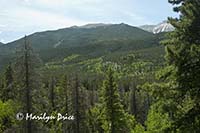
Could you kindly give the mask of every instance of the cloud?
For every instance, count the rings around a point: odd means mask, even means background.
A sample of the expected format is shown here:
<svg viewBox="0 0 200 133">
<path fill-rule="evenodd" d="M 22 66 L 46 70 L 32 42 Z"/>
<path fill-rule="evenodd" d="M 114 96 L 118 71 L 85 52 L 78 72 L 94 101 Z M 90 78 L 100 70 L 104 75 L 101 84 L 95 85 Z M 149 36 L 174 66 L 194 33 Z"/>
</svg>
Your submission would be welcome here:
<svg viewBox="0 0 200 133">
<path fill-rule="evenodd" d="M 57 6 L 61 6 L 74 5 L 80 5 L 89 4 L 93 4 L 91 5 L 97 4 L 101 2 L 105 3 L 104 2 L 106 1 L 102 0 L 28 0 L 29 2 L 33 2 L 32 3 L 41 5 L 46 6 L 53 6 L 53 7 Z"/>
<path fill-rule="evenodd" d="M 24 8 L 25 9 L 17 10 L 8 15 L 16 19 L 16 21 L 20 22 L 20 24 L 22 24 L 26 26 L 31 25 L 39 26 L 52 27 L 57 27 L 70 26 L 74 24 L 80 24 L 85 23 L 80 20 L 72 19 L 74 18 L 66 17 L 66 16 L 54 13 L 41 11 L 37 10 L 33 10 Z"/>
<path fill-rule="evenodd" d="M 82 25 L 86 23 L 85 21 L 61 14 L 47 10 L 40 10 L 27 6 L 16 6 L 11 9 L 7 9 L 2 12 L 0 10 L 0 31 L 4 34 L 0 34 L 0 38 L 4 38 L 4 42 L 9 42 L 15 40 L 20 37 L 26 34 L 30 34 L 35 32 L 47 30 L 54 30 L 56 29 L 68 27 L 76 24 L 77 25 Z"/>
<path fill-rule="evenodd" d="M 131 22 L 135 22 L 135 23 L 139 21 L 139 15 L 135 15 L 134 13 L 124 12 L 125 8 L 129 8 L 126 5 L 128 0 L 119 0 L 117 3 L 112 0 L 11 0 L 0 0 L 0 6 L 2 6 L 2 10 L 0 12 L 0 29 L 4 34 L 4 38 L 6 41 L 10 41 L 11 35 L 15 40 L 17 36 L 18 37 L 24 34 L 28 34 L 39 31 L 59 29 L 59 28 L 63 28 L 75 25 L 83 25 L 89 23 L 101 22 L 106 23 L 119 23 L 123 22 L 131 24 Z M 133 17 L 133 19 L 129 18 Z"/>
<path fill-rule="evenodd" d="M 0 14 L 1 17 L 5 16 L 7 14 L 5 12 L 1 11 Z"/>
<path fill-rule="evenodd" d="M 147 0 L 141 0 L 139 1 L 133 0 L 75 0 L 0 0 L 0 30 L 4 33 L 0 35 L 1 39 L 3 35 L 4 41 L 10 41 L 25 34 L 29 34 L 37 31 L 50 30 L 67 27 L 74 25 L 81 25 L 89 23 L 100 23 L 98 22 L 107 23 L 119 23 L 123 22 L 132 25 L 141 25 L 150 23 L 154 23 L 158 22 L 167 17 L 166 13 L 169 7 L 165 5 L 168 2 L 163 3 L 162 1 L 158 0 L 151 2 L 147 2 Z M 158 12 L 159 9 L 164 9 L 164 11 Z"/>
<path fill-rule="evenodd" d="M 6 27 L 6 25 L 0 24 L 0 28 Z"/>
<path fill-rule="evenodd" d="M 76 24 L 80 25 L 86 23 L 80 20 L 64 16 L 65 15 L 62 15 L 54 13 L 42 11 L 26 8 L 21 8 L 19 9 L 13 9 L 13 10 L 8 12 L 6 18 L 4 18 L 4 21 L 7 21 L 9 25 L 7 28 L 10 30 L 19 30 L 21 31 L 33 29 L 37 30 L 50 29 L 55 29 L 63 27 L 68 27 L 73 25 Z"/>
</svg>

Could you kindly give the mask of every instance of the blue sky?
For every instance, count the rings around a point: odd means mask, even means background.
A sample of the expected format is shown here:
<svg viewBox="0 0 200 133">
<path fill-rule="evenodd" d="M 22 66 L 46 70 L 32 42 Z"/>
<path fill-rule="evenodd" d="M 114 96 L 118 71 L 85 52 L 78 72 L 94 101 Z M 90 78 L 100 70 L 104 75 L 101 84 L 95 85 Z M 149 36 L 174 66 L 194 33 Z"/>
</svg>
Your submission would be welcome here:
<svg viewBox="0 0 200 133">
<path fill-rule="evenodd" d="M 126 23 L 135 26 L 147 24 L 156 24 L 166 20 L 168 16 L 173 16 L 177 15 L 172 11 L 172 7 L 167 1 L 169 0 L 0 0 L 0 42 L 4 42 L 6 43 L 18 39 L 26 34 L 30 34 L 38 31 L 53 30 L 61 28 L 68 27 L 75 25 L 83 25 L 89 23 Z"/>
</svg>

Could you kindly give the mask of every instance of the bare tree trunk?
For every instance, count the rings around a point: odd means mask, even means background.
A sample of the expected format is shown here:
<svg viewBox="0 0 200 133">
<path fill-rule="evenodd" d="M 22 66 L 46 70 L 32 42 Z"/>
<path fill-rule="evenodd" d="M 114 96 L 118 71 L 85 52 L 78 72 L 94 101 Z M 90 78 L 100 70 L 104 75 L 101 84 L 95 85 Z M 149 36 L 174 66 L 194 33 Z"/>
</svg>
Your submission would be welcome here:
<svg viewBox="0 0 200 133">
<path fill-rule="evenodd" d="M 80 117 L 79 102 L 79 86 L 78 77 L 76 74 L 75 85 L 75 105 L 76 119 L 76 133 L 79 133 L 80 131 Z"/>
<path fill-rule="evenodd" d="M 26 96 L 26 110 L 29 115 L 31 112 L 31 101 L 30 88 L 31 90 L 30 86 L 29 71 L 29 57 L 27 45 L 27 40 L 25 36 L 25 46 L 24 44 L 25 48 L 25 63 L 24 61 L 25 65 L 24 63 L 25 67 L 25 80 Z M 26 122 L 27 130 L 28 133 L 32 133 L 32 127 L 31 120 L 27 120 Z"/>
</svg>

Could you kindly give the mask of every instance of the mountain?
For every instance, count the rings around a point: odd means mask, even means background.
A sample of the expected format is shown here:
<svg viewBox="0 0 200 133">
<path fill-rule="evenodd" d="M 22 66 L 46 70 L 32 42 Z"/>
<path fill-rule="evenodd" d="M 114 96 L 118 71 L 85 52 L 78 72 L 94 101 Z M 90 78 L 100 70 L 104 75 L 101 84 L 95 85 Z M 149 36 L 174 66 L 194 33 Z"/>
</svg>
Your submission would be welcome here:
<svg viewBox="0 0 200 133">
<path fill-rule="evenodd" d="M 89 24 L 84 26 L 78 27 L 73 27 L 67 28 L 51 31 L 38 32 L 31 35 L 27 36 L 29 41 L 34 49 L 40 56 L 44 62 L 63 60 L 66 57 L 75 54 L 81 55 L 81 58 L 93 58 L 110 55 L 114 53 L 127 52 L 133 50 L 138 50 L 158 46 L 159 38 L 158 36 L 135 27 L 122 23 L 120 24 Z M 4 64 L 8 62 L 11 58 L 15 57 L 15 51 L 20 45 L 24 43 L 24 39 L 22 38 L 16 41 L 0 46 L 0 68 Z"/>
<path fill-rule="evenodd" d="M 77 26 L 77 28 L 91 28 L 104 27 L 113 25 L 114 24 L 109 24 L 99 23 L 95 23 L 93 24 L 88 24 L 81 26 Z"/>
<path fill-rule="evenodd" d="M 163 32 L 169 32 L 174 30 L 174 28 L 169 22 L 165 21 L 159 24 L 154 27 L 153 32 L 155 34 Z"/>
<path fill-rule="evenodd" d="M 169 22 L 165 21 L 163 21 L 163 22 L 156 25 L 145 25 L 138 27 L 146 31 L 151 32 L 155 34 L 161 33 L 164 32 L 169 32 L 174 30 L 174 28 Z"/>
<path fill-rule="evenodd" d="M 152 34 L 144 31 L 139 29 L 140 28 L 133 27 L 129 25 L 125 24 L 121 23 L 123 24 L 115 24 L 107 26 L 95 26 L 94 28 L 94 24 L 90 25 L 90 24 L 83 26 L 75 28 L 73 27 L 61 29 L 53 31 L 38 32 L 33 34 L 29 36 L 28 37 L 34 48 L 39 49 L 39 50 L 48 48 L 65 47 L 71 47 L 88 45 L 88 44 L 100 41 L 119 40 L 129 39 L 134 40 L 140 40 L 146 38 L 152 37 L 154 35 Z M 23 43 L 23 38 L 20 39 L 15 41 L 7 44 L 5 47 L 15 47 Z M 84 28 L 86 27 L 92 27 L 90 28 Z"/>
<path fill-rule="evenodd" d="M 141 28 L 143 30 L 150 32 L 153 32 L 153 29 L 157 26 L 153 25 L 143 25 L 138 28 Z"/>
<path fill-rule="evenodd" d="M 0 42 L 0 46 L 4 44 Z"/>
</svg>

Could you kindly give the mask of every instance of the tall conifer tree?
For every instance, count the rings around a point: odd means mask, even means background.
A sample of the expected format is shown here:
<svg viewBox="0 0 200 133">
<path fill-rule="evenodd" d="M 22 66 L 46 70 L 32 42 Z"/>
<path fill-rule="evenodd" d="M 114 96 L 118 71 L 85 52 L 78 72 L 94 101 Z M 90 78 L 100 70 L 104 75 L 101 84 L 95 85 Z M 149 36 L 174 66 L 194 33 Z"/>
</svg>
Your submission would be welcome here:
<svg viewBox="0 0 200 133">
<path fill-rule="evenodd" d="M 23 113 L 28 113 L 29 115 L 37 110 L 37 111 L 40 109 L 38 105 L 39 104 L 38 100 L 42 100 L 38 97 L 40 96 L 39 75 L 37 72 L 36 68 L 39 66 L 40 62 L 40 60 L 36 54 L 34 53 L 32 48 L 26 36 L 25 36 L 23 44 L 20 49 L 21 50 L 17 51 L 17 57 L 15 66 L 16 72 L 16 79 L 18 86 L 18 92 L 19 100 L 22 106 L 21 105 Z M 33 124 L 31 120 L 27 120 L 26 122 L 25 120 L 25 126 L 21 126 L 24 128 L 25 128 L 25 132 L 30 133 L 34 132 L 33 131 Z"/>
<path fill-rule="evenodd" d="M 194 132 L 200 132 L 200 0 L 169 0 L 169 2 L 175 6 L 174 9 L 175 12 L 179 13 L 179 18 L 169 18 L 169 22 L 175 27 L 175 30 L 168 35 L 168 39 L 162 42 L 165 44 L 167 53 L 166 57 L 167 61 L 167 66 L 160 76 L 160 78 L 165 79 L 165 86 L 161 93 L 160 98 L 166 98 L 164 104 L 168 104 L 168 106 L 165 106 L 165 111 L 169 113 L 171 120 L 173 120 L 172 129 L 176 131 L 187 132 L 193 131 Z M 164 86 L 160 84 L 160 86 Z"/>
<path fill-rule="evenodd" d="M 104 82 L 102 89 L 102 94 L 101 98 L 103 106 L 102 104 L 102 106 L 103 116 L 105 120 L 103 123 L 103 127 L 105 131 L 105 132 L 112 133 L 130 132 L 130 128 L 128 122 L 127 124 L 128 120 L 130 123 L 130 118 L 128 118 L 129 115 L 127 114 L 123 108 L 120 98 L 118 87 L 116 83 L 116 74 L 112 68 L 110 67 L 109 66 L 107 73 L 106 79 Z"/>
<path fill-rule="evenodd" d="M 8 99 L 13 99 L 14 95 L 13 84 L 14 86 L 14 83 L 13 74 L 14 76 L 13 71 L 11 64 L 11 62 L 7 67 L 4 74 L 4 82 L 5 82 L 2 88 L 2 100 L 5 101 L 10 100 Z"/>
</svg>

